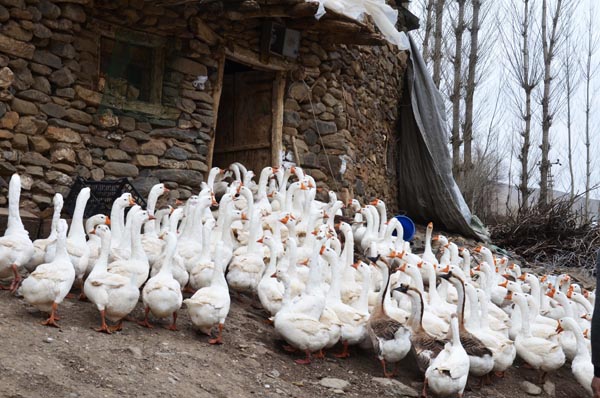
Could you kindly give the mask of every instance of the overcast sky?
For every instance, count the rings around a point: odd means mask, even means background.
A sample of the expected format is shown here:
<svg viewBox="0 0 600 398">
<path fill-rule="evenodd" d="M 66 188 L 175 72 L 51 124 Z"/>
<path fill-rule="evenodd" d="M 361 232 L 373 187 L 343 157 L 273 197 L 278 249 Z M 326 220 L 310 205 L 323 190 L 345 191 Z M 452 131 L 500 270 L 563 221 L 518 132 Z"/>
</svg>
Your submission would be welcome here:
<svg viewBox="0 0 600 398">
<path fill-rule="evenodd" d="M 476 111 L 479 115 L 475 128 L 476 139 L 480 145 L 484 145 L 488 130 L 492 130 L 496 135 L 493 141 L 497 142 L 502 155 L 505 159 L 505 171 L 512 163 L 511 182 L 514 186 L 518 182 L 519 175 L 516 154 L 520 145 L 520 138 L 518 134 L 520 123 L 514 103 L 511 99 L 511 88 L 515 87 L 515 82 L 510 75 L 509 66 L 506 60 L 505 42 L 511 38 L 506 7 L 513 1 L 520 5 L 522 0 L 482 0 L 487 11 L 486 17 L 480 36 L 483 41 L 483 57 L 488 60 L 482 67 L 483 73 L 481 84 L 476 94 Z M 573 138 L 573 161 L 576 190 L 582 192 L 585 187 L 585 85 L 583 77 L 578 75 L 579 84 L 572 100 Z M 562 98 L 562 104 L 557 111 L 551 131 L 551 144 L 550 161 L 561 163 L 552 166 L 552 170 L 555 180 L 555 189 L 568 191 L 570 183 L 568 164 L 568 137 L 566 125 L 566 107 Z M 587 43 L 587 28 L 590 15 L 595 36 L 600 36 L 600 19 L 596 17 L 600 14 L 600 2 L 596 0 L 578 0 L 576 9 L 572 14 L 571 23 L 574 32 L 576 56 L 584 63 Z M 591 185 L 600 183 L 600 107 L 600 71 L 598 71 L 591 86 L 592 107 L 590 124 L 592 169 Z M 534 107 L 534 124 L 532 152 L 531 158 L 538 160 L 541 140 L 541 105 Z M 562 54 L 558 54 L 553 67 L 554 82 L 558 85 L 562 79 Z M 420 35 L 424 29 L 425 16 L 419 2 L 425 0 L 415 0 L 411 6 L 412 11 L 422 19 Z M 597 69 L 600 62 L 600 42 L 592 63 Z M 541 13 L 537 13 L 533 30 L 539 32 Z M 537 187 L 539 177 L 536 172 L 529 185 Z M 448 0 L 451 16 L 455 2 Z M 600 188 L 591 195 L 600 199 Z M 449 43 L 448 50 L 453 52 L 453 44 Z M 541 4 L 541 0 L 530 0 L 531 3 L 537 3 Z M 511 151 L 506 149 L 512 147 L 516 148 L 512 152 L 511 162 Z M 552 6 L 555 0 L 548 0 Z M 565 92 L 561 86 L 558 91 Z M 590 5 L 594 6 L 590 14 Z M 504 177 L 508 180 L 508 171 Z M 465 33 L 468 40 L 469 31 Z M 539 92 L 536 97 L 539 102 Z"/>
</svg>

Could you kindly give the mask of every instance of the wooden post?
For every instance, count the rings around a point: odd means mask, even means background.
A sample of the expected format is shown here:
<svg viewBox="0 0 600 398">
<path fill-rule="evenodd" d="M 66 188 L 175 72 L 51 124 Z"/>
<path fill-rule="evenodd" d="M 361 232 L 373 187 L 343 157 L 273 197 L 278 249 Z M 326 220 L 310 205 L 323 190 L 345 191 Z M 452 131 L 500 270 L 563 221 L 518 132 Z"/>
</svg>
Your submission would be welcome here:
<svg viewBox="0 0 600 398">
<path fill-rule="evenodd" d="M 216 132 L 221 95 L 223 83 L 224 71 L 225 63 L 226 59 L 225 52 L 224 48 L 220 51 L 218 63 L 217 79 L 214 90 L 213 95 L 213 130 L 211 140 L 209 144 L 206 164 L 207 163 L 209 171 L 212 167 L 213 156 L 216 136 Z"/>
<path fill-rule="evenodd" d="M 282 139 L 283 131 L 283 123 L 284 101 L 286 81 L 286 76 L 285 72 L 279 71 L 276 75 L 273 86 L 272 105 L 272 123 L 271 146 L 271 151 L 272 165 L 278 167 L 281 165 L 281 153 L 283 149 Z"/>
</svg>

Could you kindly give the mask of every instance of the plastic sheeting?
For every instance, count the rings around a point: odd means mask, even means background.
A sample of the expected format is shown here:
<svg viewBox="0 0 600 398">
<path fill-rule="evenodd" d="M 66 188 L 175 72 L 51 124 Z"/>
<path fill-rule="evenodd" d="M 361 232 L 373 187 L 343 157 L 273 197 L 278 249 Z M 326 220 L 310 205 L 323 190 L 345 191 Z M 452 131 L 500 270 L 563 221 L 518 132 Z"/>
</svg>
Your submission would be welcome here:
<svg viewBox="0 0 600 398">
<path fill-rule="evenodd" d="M 488 241 L 490 236 L 477 218 L 473 217 L 452 175 L 452 168 L 448 145 L 447 123 L 444 102 L 430 75 L 418 48 L 409 35 L 410 55 L 407 70 L 405 92 L 400 106 L 397 142 L 397 172 L 399 184 L 399 205 L 413 220 L 423 223 L 433 221 L 434 225 L 445 230 L 459 233 L 465 236 Z"/>
<path fill-rule="evenodd" d="M 362 21 L 365 15 L 370 15 L 376 25 L 387 41 L 395 45 L 401 50 L 407 50 L 409 46 L 408 40 L 406 34 L 397 30 L 395 26 L 398 18 L 398 11 L 386 4 L 384 0 L 316 0 L 320 4 L 315 16 L 318 20 L 329 10 L 348 17 L 358 21 Z M 313 0 L 306 0 L 310 2 L 316 2 Z"/>
</svg>

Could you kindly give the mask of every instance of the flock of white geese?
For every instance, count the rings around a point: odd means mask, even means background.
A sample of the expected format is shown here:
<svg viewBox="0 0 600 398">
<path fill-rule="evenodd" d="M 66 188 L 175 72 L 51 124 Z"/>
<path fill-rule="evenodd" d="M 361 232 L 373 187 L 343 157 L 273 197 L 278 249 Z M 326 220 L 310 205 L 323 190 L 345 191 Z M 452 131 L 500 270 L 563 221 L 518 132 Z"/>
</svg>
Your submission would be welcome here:
<svg viewBox="0 0 600 398">
<path fill-rule="evenodd" d="M 482 383 L 494 374 L 501 378 L 518 355 L 540 374 L 540 380 L 569 361 L 576 380 L 591 394 L 592 368 L 589 335 L 595 293 L 580 288 L 567 274 L 539 276 L 524 272 L 505 258 L 495 258 L 489 248 L 476 247 L 477 257 L 440 235 L 433 237 L 431 222 L 427 228 L 423 254 L 412 253 L 410 243 L 403 240 L 402 224 L 395 218 L 388 219 L 384 202 L 378 199 L 363 207 L 356 199 L 345 205 L 330 191 L 328 203 L 316 200 L 317 189 L 314 179 L 299 167 L 263 168 L 256 183 L 253 173 L 237 162 L 226 171 L 213 167 L 199 194 L 192 196 L 181 206 L 156 209 L 158 198 L 169 190 L 159 183 L 150 190 L 146 210 L 139 207 L 127 192 L 114 201 L 110 216 L 94 215 L 84 222 L 83 215 L 91 190 L 84 187 L 78 195 L 70 229 L 60 215 L 64 199 L 56 193 L 51 232 L 47 239 L 30 240 L 19 215 L 20 177 L 13 174 L 9 186 L 9 217 L 5 235 L 0 238 L 0 278 L 13 278 L 8 289 L 19 294 L 31 305 L 51 315 L 43 324 L 57 327 L 57 308 L 74 286 L 98 308 L 101 320 L 100 332 L 111 333 L 122 329 L 123 321 L 142 299 L 146 316 L 139 323 L 151 328 L 150 318 L 172 318 L 169 328 L 176 331 L 177 313 L 184 303 L 194 326 L 210 337 L 210 344 L 221 344 L 224 325 L 230 308 L 230 290 L 254 295 L 268 313 L 277 334 L 288 343 L 284 348 L 304 355 L 295 362 L 305 364 L 341 342 L 341 351 L 334 356 L 348 358 L 350 345 L 373 349 L 387 377 L 393 376 L 389 366 L 412 354 L 424 375 L 423 395 L 463 395 L 469 374 Z M 184 301 L 182 291 L 195 292 Z M 21 281 L 23 268 L 30 274 Z M 474 265 L 474 257 L 483 260 Z"/>
</svg>

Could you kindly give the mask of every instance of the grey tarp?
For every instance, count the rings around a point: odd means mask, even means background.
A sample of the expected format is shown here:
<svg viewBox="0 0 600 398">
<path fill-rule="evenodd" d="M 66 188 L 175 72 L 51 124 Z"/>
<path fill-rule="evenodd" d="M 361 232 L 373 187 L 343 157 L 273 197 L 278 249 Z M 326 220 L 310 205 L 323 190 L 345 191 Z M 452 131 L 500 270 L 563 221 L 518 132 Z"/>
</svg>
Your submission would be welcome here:
<svg viewBox="0 0 600 398">
<path fill-rule="evenodd" d="M 434 227 L 458 233 L 465 236 L 489 241 L 487 232 L 470 211 L 452 175 L 452 168 L 448 145 L 447 123 L 444 102 L 430 75 L 418 48 L 410 35 L 410 57 L 407 69 L 404 94 L 400 109 L 399 128 L 397 140 L 397 148 L 399 192 L 399 206 L 414 220 L 421 223 L 434 222 Z"/>
</svg>

